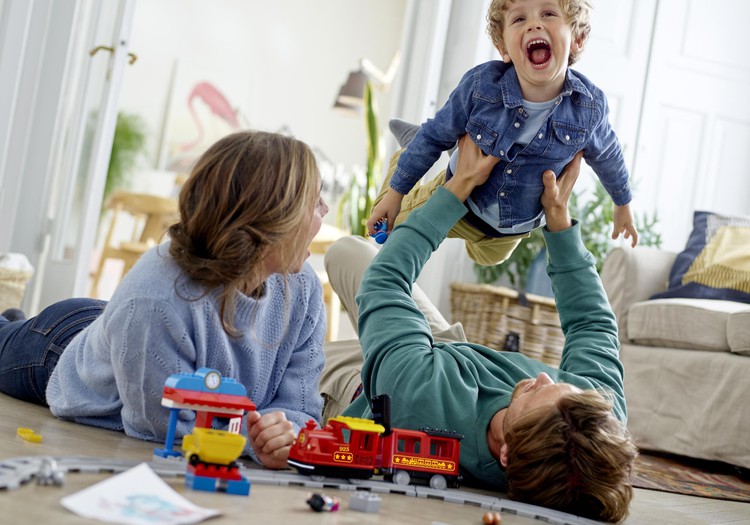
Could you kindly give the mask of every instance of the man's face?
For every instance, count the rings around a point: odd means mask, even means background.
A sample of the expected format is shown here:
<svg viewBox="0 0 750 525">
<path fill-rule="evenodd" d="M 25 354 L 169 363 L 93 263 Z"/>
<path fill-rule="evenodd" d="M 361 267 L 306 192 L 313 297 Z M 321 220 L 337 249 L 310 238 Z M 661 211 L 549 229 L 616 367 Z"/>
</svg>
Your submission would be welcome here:
<svg viewBox="0 0 750 525">
<path fill-rule="evenodd" d="M 581 389 L 567 383 L 556 383 L 545 373 L 540 373 L 535 379 L 525 379 L 519 382 L 514 389 L 504 420 L 503 427 L 505 434 L 517 420 L 529 412 L 539 408 L 553 406 L 565 395 L 573 393 L 582 393 Z"/>
</svg>

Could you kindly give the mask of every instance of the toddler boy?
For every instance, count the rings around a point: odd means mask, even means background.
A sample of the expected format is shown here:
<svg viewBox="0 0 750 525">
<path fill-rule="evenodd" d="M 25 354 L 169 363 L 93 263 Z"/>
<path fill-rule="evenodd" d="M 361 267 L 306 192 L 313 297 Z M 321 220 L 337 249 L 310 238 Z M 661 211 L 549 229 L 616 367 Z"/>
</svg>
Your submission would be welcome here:
<svg viewBox="0 0 750 525">
<path fill-rule="evenodd" d="M 443 107 L 414 133 L 404 122 L 396 121 L 391 124 L 401 146 L 406 148 L 392 159 L 390 171 L 367 223 L 368 231 L 374 235 L 376 223 L 386 219 L 388 231 L 405 220 L 410 211 L 422 205 L 438 187 L 451 178 L 457 162 L 457 152 L 453 152 L 447 169 L 430 182 L 414 187 L 444 151 L 453 147 L 461 135 L 468 134 L 485 154 L 500 158 L 487 182 L 475 190 L 466 202 L 468 213 L 450 232 L 449 237 L 465 238 L 468 255 L 481 265 L 494 265 L 506 260 L 524 237 L 545 223 L 540 198 L 543 188 L 542 173 L 549 168 L 558 175 L 579 150 L 594 171 L 615 203 L 613 240 L 622 233 L 635 247 L 638 237 L 629 204 L 632 197 L 627 170 L 618 140 L 608 121 L 608 107 L 604 93 L 584 76 L 568 68 L 580 56 L 590 31 L 589 16 L 590 6 L 587 0 L 492 0 L 487 15 L 487 30 L 502 58 L 476 66 L 465 74 Z"/>
</svg>

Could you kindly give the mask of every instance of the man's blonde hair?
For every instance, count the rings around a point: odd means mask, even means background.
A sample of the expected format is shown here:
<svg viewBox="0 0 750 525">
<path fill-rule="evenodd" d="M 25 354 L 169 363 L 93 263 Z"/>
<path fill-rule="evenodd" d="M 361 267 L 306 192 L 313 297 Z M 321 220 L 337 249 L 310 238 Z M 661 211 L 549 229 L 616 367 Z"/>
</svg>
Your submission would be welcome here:
<svg viewBox="0 0 750 525">
<path fill-rule="evenodd" d="M 508 485 L 508 495 L 511 499 L 548 507 L 599 520 L 618 522 L 626 517 L 633 492 L 630 480 L 632 466 L 638 452 L 623 424 L 613 416 L 611 403 L 596 390 L 588 390 L 581 393 L 565 394 L 554 406 L 535 410 L 524 415 L 507 430 L 505 437 L 508 450 L 506 473 Z"/>
<path fill-rule="evenodd" d="M 582 53 L 591 29 L 590 22 L 590 13 L 591 7 L 588 0 L 558 0 L 572 30 L 573 39 L 580 42 L 580 50 L 570 54 L 568 62 L 569 66 L 575 63 Z M 495 46 L 500 50 L 507 51 L 503 36 L 505 17 L 510 5 L 517 0 L 492 0 L 487 13 L 487 32 Z"/>
</svg>

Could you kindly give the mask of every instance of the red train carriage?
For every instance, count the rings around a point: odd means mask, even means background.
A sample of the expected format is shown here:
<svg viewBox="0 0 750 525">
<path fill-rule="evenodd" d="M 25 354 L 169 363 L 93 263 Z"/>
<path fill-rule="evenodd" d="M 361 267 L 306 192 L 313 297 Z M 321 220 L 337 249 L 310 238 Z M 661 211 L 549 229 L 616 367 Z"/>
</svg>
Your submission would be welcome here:
<svg viewBox="0 0 750 525">
<path fill-rule="evenodd" d="M 300 432 L 290 451 L 288 463 L 301 473 L 317 477 L 327 476 L 354 479 L 367 479 L 376 474 L 383 474 L 385 478 L 401 485 L 407 485 L 414 479 L 426 481 L 432 488 L 443 489 L 449 486 L 458 487 L 461 479 L 458 471 L 461 434 L 433 429 L 413 430 L 390 428 L 389 400 L 383 396 L 373 401 L 375 420 L 339 416 L 330 419 L 322 429 L 317 429 L 314 421 L 310 421 Z"/>
<path fill-rule="evenodd" d="M 399 485 L 408 485 L 412 478 L 426 480 L 432 488 L 444 490 L 447 486 L 458 487 L 461 479 L 458 471 L 461 435 L 453 432 L 425 428 L 420 431 L 407 430 L 394 428 L 388 436 L 382 437 L 379 448 L 378 461 L 379 470 L 388 479 Z"/>
</svg>

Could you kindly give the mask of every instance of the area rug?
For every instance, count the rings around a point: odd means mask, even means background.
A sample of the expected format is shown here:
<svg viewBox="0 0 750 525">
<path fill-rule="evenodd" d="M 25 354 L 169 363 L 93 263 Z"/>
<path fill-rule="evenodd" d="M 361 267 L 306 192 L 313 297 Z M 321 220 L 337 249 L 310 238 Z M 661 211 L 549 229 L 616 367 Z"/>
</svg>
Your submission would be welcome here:
<svg viewBox="0 0 750 525">
<path fill-rule="evenodd" d="M 679 456 L 659 455 L 642 452 L 636 461 L 631 480 L 633 487 L 717 499 L 750 502 L 750 472 L 726 464 L 692 459 Z"/>
</svg>

